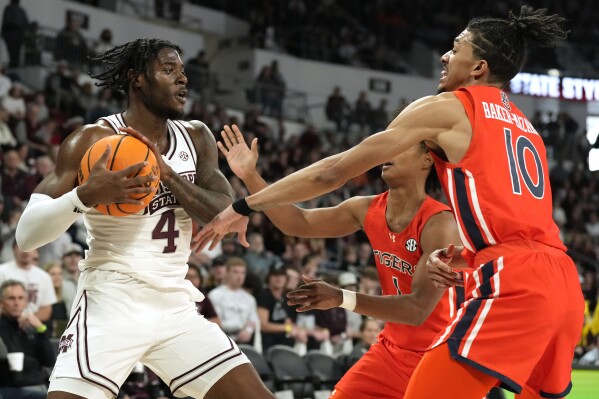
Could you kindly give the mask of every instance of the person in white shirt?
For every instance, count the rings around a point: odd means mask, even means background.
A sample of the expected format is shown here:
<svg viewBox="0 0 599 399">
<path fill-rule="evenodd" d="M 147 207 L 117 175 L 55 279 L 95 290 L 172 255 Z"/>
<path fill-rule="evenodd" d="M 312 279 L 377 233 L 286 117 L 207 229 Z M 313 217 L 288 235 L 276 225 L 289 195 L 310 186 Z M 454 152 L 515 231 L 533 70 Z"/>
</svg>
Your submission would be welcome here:
<svg viewBox="0 0 599 399">
<path fill-rule="evenodd" d="M 22 251 L 14 241 L 13 246 L 14 260 L 0 264 L 0 283 L 7 280 L 15 280 L 21 282 L 26 288 L 28 295 L 28 304 L 23 314 L 21 322 L 26 323 L 28 315 L 33 314 L 44 323 L 50 319 L 52 306 L 57 301 L 51 277 L 34 263 L 38 260 L 38 253 L 36 249 L 28 252 Z"/>
<path fill-rule="evenodd" d="M 248 343 L 252 340 L 253 334 L 259 323 L 256 301 L 254 297 L 242 288 L 246 276 L 247 268 L 246 262 L 242 258 L 234 257 L 230 257 L 226 262 L 227 271 L 224 284 L 216 288 L 209 292 L 208 296 L 214 306 L 221 321 L 221 327 L 236 343 Z"/>
</svg>

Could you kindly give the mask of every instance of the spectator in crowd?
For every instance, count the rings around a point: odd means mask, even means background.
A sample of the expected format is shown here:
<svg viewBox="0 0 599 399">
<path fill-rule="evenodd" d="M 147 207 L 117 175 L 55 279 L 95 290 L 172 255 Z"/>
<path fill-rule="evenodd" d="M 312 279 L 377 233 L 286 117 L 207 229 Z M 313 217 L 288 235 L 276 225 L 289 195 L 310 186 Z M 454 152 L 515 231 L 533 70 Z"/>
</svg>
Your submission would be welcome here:
<svg viewBox="0 0 599 399">
<path fill-rule="evenodd" d="M 188 87 L 200 93 L 202 100 L 206 101 L 210 82 L 210 69 L 209 64 L 206 58 L 204 50 L 199 50 L 196 56 L 188 60 L 186 64 L 186 73 L 189 80 L 189 84 Z M 205 120 L 203 117 L 197 120 Z"/>
<path fill-rule="evenodd" d="M 208 296 L 213 304 L 221 321 L 221 327 L 236 343 L 251 343 L 255 331 L 259 324 L 256 302 L 254 297 L 242 289 L 247 271 L 247 266 L 245 262 L 242 258 L 232 257 L 226 261 L 226 274 L 224 284 L 216 288 L 209 292 Z"/>
<path fill-rule="evenodd" d="M 23 85 L 19 83 L 13 83 L 12 87 L 9 90 L 8 95 L 2 98 L 2 107 L 8 112 L 10 117 L 8 123 L 12 131 L 14 132 L 20 122 L 24 120 L 26 113 L 26 104 L 24 98 Z"/>
<path fill-rule="evenodd" d="M 354 273 L 358 273 L 360 266 L 358 262 L 358 251 L 356 247 L 351 245 L 348 245 L 343 248 L 342 252 L 342 256 L 340 264 L 340 270 L 347 271 Z"/>
<path fill-rule="evenodd" d="M 347 331 L 347 323 L 346 310 L 339 307 L 323 310 L 314 310 L 316 326 L 321 328 L 328 332 L 328 337 L 333 347 L 333 353 L 337 353 L 343 350 L 343 346 L 348 338 Z M 324 275 L 322 280 L 338 288 L 337 280 L 336 278 Z"/>
<path fill-rule="evenodd" d="M 16 149 L 10 148 L 4 152 L 2 170 L 0 174 L 2 191 L 5 201 L 4 212 L 5 218 L 14 208 L 22 208 L 25 201 L 28 201 L 33 189 L 30 175 L 22 169 L 21 164 L 22 162 Z"/>
<path fill-rule="evenodd" d="M 0 262 L 5 263 L 14 260 L 14 254 L 12 247 L 14 241 L 17 224 L 22 213 L 22 208 L 16 208 L 9 212 L 6 222 L 2 221 L 0 225 L 0 230 L 1 244 L 2 246 L 0 254 Z M 4 210 L 4 197 L 0 195 L 0 210 Z"/>
<path fill-rule="evenodd" d="M 12 81 L 6 74 L 5 68 L 0 66 L 0 98 L 5 98 L 13 84 Z"/>
<path fill-rule="evenodd" d="M 285 93 L 285 82 L 280 72 L 278 63 L 275 59 L 270 65 L 263 66 L 256 80 L 254 88 L 255 101 L 259 102 L 262 107 L 262 114 L 277 117 L 282 116 L 282 106 Z"/>
<path fill-rule="evenodd" d="M 316 278 L 318 274 L 321 261 L 322 260 L 320 255 L 312 253 L 308 253 L 302 260 L 302 264 L 301 275 L 311 278 Z"/>
<path fill-rule="evenodd" d="M 27 109 L 24 126 L 25 128 L 25 144 L 30 148 L 29 155 L 33 158 L 42 155 L 47 154 L 49 150 L 49 137 L 40 137 L 39 134 L 44 133 L 42 130 L 43 125 L 42 124 L 43 121 L 40 117 L 41 108 L 34 102 L 27 103 Z"/>
<path fill-rule="evenodd" d="M 103 88 L 105 89 L 100 90 L 97 96 L 95 103 L 92 107 L 87 110 L 86 117 L 86 122 L 91 123 L 102 117 L 104 117 L 115 113 L 114 103 L 117 101 L 113 97 L 113 91 L 107 88 Z"/>
<path fill-rule="evenodd" d="M 359 329 L 360 333 L 360 340 L 353 348 L 347 359 L 347 367 L 349 368 L 355 364 L 370 348 L 370 346 L 376 343 L 378 336 L 382 330 L 380 321 L 372 318 L 364 318 Z"/>
<path fill-rule="evenodd" d="M 56 297 L 51 277 L 47 273 L 36 265 L 38 258 L 38 254 L 37 250 L 26 252 L 21 250 L 14 240 L 12 246 L 15 260 L 0 264 L 0 282 L 8 280 L 16 280 L 21 282 L 27 291 L 28 303 L 20 324 L 28 324 L 28 315 L 33 314 L 44 323 L 51 318 L 52 305 L 56 302 Z"/>
<path fill-rule="evenodd" d="M 35 21 L 31 21 L 26 28 L 24 36 L 24 66 L 37 66 L 42 64 L 42 53 L 44 50 L 45 44 L 45 40 L 39 31 L 39 24 Z"/>
<path fill-rule="evenodd" d="M 100 54 L 105 52 L 113 48 L 114 44 L 112 42 L 112 31 L 108 28 L 104 28 L 101 32 L 98 40 L 95 45 L 93 50 L 94 54 Z"/>
<path fill-rule="evenodd" d="M 75 243 L 71 243 L 65 247 L 62 256 L 62 264 L 64 276 L 64 280 L 73 283 L 76 287 L 78 283 L 80 273 L 79 266 L 79 262 L 83 259 L 84 255 L 83 249 L 80 244 Z"/>
<path fill-rule="evenodd" d="M 387 110 L 387 99 L 381 99 L 377 108 L 373 109 L 371 115 L 369 123 L 370 131 L 372 133 L 378 132 L 384 130 L 389 123 L 389 114 Z"/>
<path fill-rule="evenodd" d="M 325 110 L 326 115 L 327 119 L 335 123 L 338 132 L 343 132 L 348 128 L 347 121 L 348 116 L 351 111 L 346 99 L 341 93 L 341 89 L 337 86 L 333 88 L 333 93 L 328 97 Z"/>
<path fill-rule="evenodd" d="M 303 283 L 301 279 L 301 272 L 296 268 L 292 266 L 288 265 L 285 268 L 287 276 L 287 282 L 285 288 L 285 292 L 291 291 L 296 289 Z"/>
<path fill-rule="evenodd" d="M 73 66 L 77 68 L 81 67 L 87 63 L 88 47 L 85 39 L 80 32 L 81 23 L 78 18 L 70 17 L 67 22 L 67 25 L 59 33 L 56 38 L 55 60 L 64 60 Z"/>
<path fill-rule="evenodd" d="M 66 232 L 62 234 L 55 240 L 38 248 L 39 256 L 39 264 L 42 265 L 53 262 L 60 262 L 66 250 L 70 250 L 70 247 L 73 242 L 71 235 Z"/>
<path fill-rule="evenodd" d="M 28 25 L 28 19 L 26 11 L 20 6 L 20 0 L 10 0 L 10 2 L 4 9 L 1 33 L 9 53 L 9 68 L 17 68 L 20 64 L 21 48 L 23 44 L 26 29 Z"/>
<path fill-rule="evenodd" d="M 26 313 L 27 305 L 27 291 L 21 282 L 13 280 L 6 280 L 0 287 L 0 297 L 2 301 L 2 313 L 0 317 L 0 337 L 6 346 L 7 353 L 24 353 L 22 372 L 9 372 L 9 365 L 7 360 L 0 362 L 0 396 L 6 399 L 46 399 L 45 387 L 46 377 L 43 367 L 53 367 L 55 360 L 55 356 L 46 332 L 47 328 L 40 319 L 33 314 Z"/>
<path fill-rule="evenodd" d="M 17 141 L 15 136 L 10 128 L 8 124 L 10 118 L 9 114 L 4 108 L 0 107 L 0 146 L 7 147 L 13 147 L 17 145 Z"/>
<path fill-rule="evenodd" d="M 248 235 L 248 241 L 250 245 L 245 254 L 244 257 L 248 267 L 248 272 L 257 276 L 261 282 L 265 282 L 267 274 L 280 262 L 280 259 L 264 248 L 264 237 L 259 233 L 255 232 Z"/>
<path fill-rule="evenodd" d="M 288 305 L 285 297 L 287 278 L 286 268 L 282 267 L 270 269 L 266 279 L 267 285 L 262 291 L 258 297 L 258 315 L 260 319 L 260 325 L 262 336 L 262 350 L 265 351 L 273 345 L 286 345 L 293 346 L 296 342 L 307 343 L 307 336 L 306 331 L 296 325 L 297 314 L 292 307 Z"/>
<path fill-rule="evenodd" d="M 43 91 L 38 91 L 34 93 L 33 98 L 30 103 L 37 105 L 38 109 L 38 116 L 41 121 L 46 120 L 50 116 L 48 107 L 46 103 L 46 99 L 44 94 Z"/>
<path fill-rule="evenodd" d="M 369 295 L 380 295 L 381 293 L 380 283 L 378 278 L 378 274 L 375 266 L 366 266 L 360 273 L 360 280 L 358 293 L 359 292 Z"/>
<path fill-rule="evenodd" d="M 223 284 L 224 284 L 227 272 L 226 261 L 226 256 L 218 256 L 212 259 L 206 286 L 206 291 L 209 292 L 213 289 Z"/>
<path fill-rule="evenodd" d="M 239 257 L 243 256 L 243 251 L 238 243 L 235 239 L 231 238 L 227 238 L 222 241 L 221 246 L 222 255 L 226 257 Z"/>
<path fill-rule="evenodd" d="M 369 242 L 362 242 L 358 245 L 357 262 L 360 270 L 370 265 L 374 265 L 375 263 L 373 251 L 372 247 Z"/>
<path fill-rule="evenodd" d="M 359 126 L 360 131 L 364 131 L 365 127 L 369 127 L 369 123 L 371 118 L 372 110 L 372 106 L 368 100 L 367 95 L 365 91 L 361 91 L 355 103 L 354 109 L 352 114 L 353 118 L 353 122 Z"/>
<path fill-rule="evenodd" d="M 60 262 L 52 262 L 45 265 L 44 269 L 51 277 L 57 300 L 57 302 L 52 305 L 52 311 L 51 318 L 45 323 L 48 328 L 48 335 L 51 337 L 60 337 L 64 331 L 70 317 L 70 310 L 76 294 L 76 287 L 70 282 L 65 282 L 63 278 L 63 271 Z"/>
<path fill-rule="evenodd" d="M 220 320 L 212 303 L 206 292 L 202 286 L 202 274 L 200 268 L 192 263 L 188 263 L 188 270 L 185 278 L 191 282 L 194 286 L 204 294 L 205 298 L 201 302 L 197 302 L 196 305 L 199 314 L 203 315 L 206 319 L 219 325 L 220 325 Z"/>
<path fill-rule="evenodd" d="M 74 115 L 80 108 L 77 102 L 77 98 L 80 92 L 80 88 L 71 75 L 68 62 L 64 61 L 59 61 L 54 72 L 50 73 L 46 79 L 44 91 L 50 108 L 59 109 L 66 115 Z"/>
<path fill-rule="evenodd" d="M 55 164 L 51 157 L 47 155 L 41 155 L 36 158 L 34 167 L 33 176 L 34 181 L 38 184 L 51 172 L 55 169 Z"/>
</svg>

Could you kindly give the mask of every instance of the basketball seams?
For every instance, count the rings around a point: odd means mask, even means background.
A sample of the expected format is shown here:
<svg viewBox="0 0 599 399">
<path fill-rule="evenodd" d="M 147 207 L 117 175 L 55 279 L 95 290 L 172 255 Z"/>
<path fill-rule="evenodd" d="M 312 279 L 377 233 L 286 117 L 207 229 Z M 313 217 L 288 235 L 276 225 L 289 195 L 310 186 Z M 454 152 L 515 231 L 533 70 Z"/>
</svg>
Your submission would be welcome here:
<svg viewBox="0 0 599 399">
<path fill-rule="evenodd" d="M 123 135 L 118 142 L 112 154 L 111 164 L 110 165 L 109 170 L 113 170 L 114 163 L 117 157 L 117 153 L 121 144 L 127 136 L 125 135 Z"/>
</svg>

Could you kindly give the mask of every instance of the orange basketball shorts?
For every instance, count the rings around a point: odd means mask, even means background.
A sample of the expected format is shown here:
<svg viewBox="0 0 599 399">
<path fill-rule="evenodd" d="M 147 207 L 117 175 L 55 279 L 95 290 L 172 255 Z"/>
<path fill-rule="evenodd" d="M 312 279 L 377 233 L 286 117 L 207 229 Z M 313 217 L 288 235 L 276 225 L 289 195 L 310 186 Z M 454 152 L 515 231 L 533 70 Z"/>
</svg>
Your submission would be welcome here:
<svg viewBox="0 0 599 399">
<path fill-rule="evenodd" d="M 433 342 L 432 348 L 447 341 L 452 358 L 462 362 L 499 379 L 503 388 L 519 393 L 525 385 L 542 397 L 563 397 L 571 390 L 571 365 L 575 346 L 580 337 L 583 320 L 584 304 L 576 267 L 572 261 L 564 252 L 537 242 L 520 241 L 499 244 L 488 248 L 476 254 L 475 265 L 480 265 L 465 282 L 465 301 L 450 324 Z"/>
</svg>

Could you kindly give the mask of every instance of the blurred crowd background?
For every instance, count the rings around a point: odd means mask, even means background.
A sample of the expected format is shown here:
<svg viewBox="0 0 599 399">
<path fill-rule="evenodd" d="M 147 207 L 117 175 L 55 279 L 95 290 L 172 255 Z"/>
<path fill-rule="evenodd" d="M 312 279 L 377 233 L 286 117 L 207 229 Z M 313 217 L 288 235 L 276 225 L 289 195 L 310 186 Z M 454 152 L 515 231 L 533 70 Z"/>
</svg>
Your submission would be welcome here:
<svg viewBox="0 0 599 399">
<path fill-rule="evenodd" d="M 35 278 L 23 272 L 29 303 L 26 307 L 34 314 L 51 306 L 51 315 L 44 322 L 50 329 L 45 333 L 55 346 L 68 320 L 78 277 L 77 262 L 85 256 L 86 230 L 82 221 L 75 224 L 55 242 L 26 254 L 14 245 L 14 232 L 20 216 L 36 184 L 53 171 L 60 143 L 74 130 L 99 118 L 126 109 L 124 94 L 96 87 L 87 72 L 104 66 L 89 63 L 87 57 L 113 48 L 112 32 L 106 28 L 99 37 L 86 37 L 75 18 L 51 36 L 27 17 L 27 10 L 14 1 L 4 9 L 1 31 L 10 59 L 0 70 L 0 282 L 20 279 L 16 269 L 35 270 Z M 215 251 L 191 255 L 187 277 L 208 296 L 198 307 L 200 312 L 221 325 L 238 343 L 248 345 L 263 354 L 274 345 L 287 345 L 302 356 L 314 348 L 337 358 L 346 369 L 374 342 L 384 323 L 363 318 L 339 308 L 299 315 L 285 303 L 284 294 L 302 283 L 301 276 L 320 278 L 337 286 L 371 294 L 381 293 L 371 247 L 362 231 L 340 239 L 301 239 L 284 235 L 261 213 L 252 214 L 248 231 L 251 248 L 245 249 L 234 239 L 225 240 Z M 208 0 L 189 0 L 193 3 L 221 10 L 250 22 L 250 45 L 284 52 L 309 59 L 409 74 L 410 68 L 402 58 L 416 38 L 442 53 L 472 15 L 505 15 L 517 2 L 428 2 L 301 0 L 278 2 L 255 0 L 243 2 Z M 259 138 L 259 172 L 270 183 L 329 155 L 343 151 L 369 135 L 384 128 L 390 119 L 414 100 L 410 98 L 386 98 L 373 105 L 366 90 L 356 98 L 346 98 L 341 87 L 332 86 L 324 109 L 328 123 L 321 125 L 304 124 L 298 134 L 288 133 L 282 108 L 286 93 L 285 74 L 276 61 L 264 66 L 247 92 L 249 107 L 235 110 L 211 97 L 208 87 L 216 79 L 204 50 L 185 57 L 191 91 L 186 118 L 204 121 L 218 140 L 224 124 L 238 124 L 249 143 L 253 137 Z M 554 113 L 540 112 L 529 116 L 537 131 L 544 137 L 550 159 L 555 219 L 570 254 L 576 263 L 587 305 L 585 327 L 574 361 L 582 365 L 599 365 L 599 332 L 598 281 L 599 259 L 599 185 L 596 172 L 589 172 L 588 153 L 592 146 L 586 138 L 586 128 L 565 112 Z M 549 8 L 577 21 L 568 40 L 585 56 L 591 72 L 599 69 L 599 52 L 589 50 L 599 40 L 598 11 L 591 0 L 579 0 L 570 2 L 544 1 Z M 301 207 L 333 206 L 352 196 L 377 194 L 386 190 L 377 167 L 330 194 L 308 202 Z M 168 391 L 148 369 L 125 385 L 121 396 L 135 398 L 168 396 Z M 563 67 L 567 62 L 558 58 L 554 50 L 533 52 L 527 71 Z M 21 68 L 41 64 L 49 68 L 42 91 L 33 89 L 23 82 Z M 155 0 L 155 19 L 179 21 L 182 1 Z M 232 174 L 221 155 L 220 165 L 238 197 L 248 194 L 242 182 Z M 51 49 L 52 61 L 47 63 L 42 55 Z M 80 1 L 92 5 L 102 5 L 97 1 Z M 36 295 L 31 295 L 32 284 L 36 284 Z M 39 375 L 48 364 L 40 364 Z"/>
</svg>

